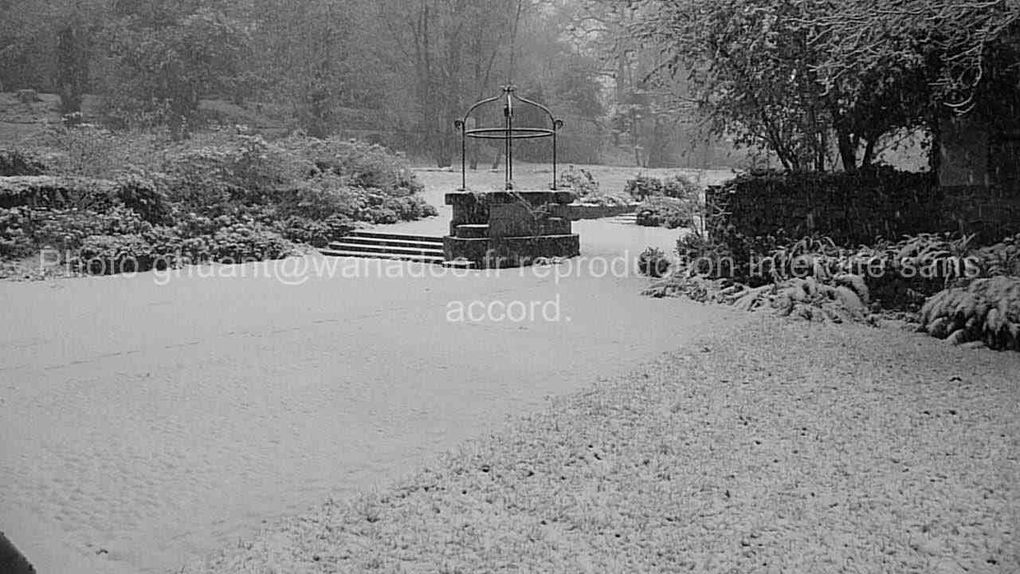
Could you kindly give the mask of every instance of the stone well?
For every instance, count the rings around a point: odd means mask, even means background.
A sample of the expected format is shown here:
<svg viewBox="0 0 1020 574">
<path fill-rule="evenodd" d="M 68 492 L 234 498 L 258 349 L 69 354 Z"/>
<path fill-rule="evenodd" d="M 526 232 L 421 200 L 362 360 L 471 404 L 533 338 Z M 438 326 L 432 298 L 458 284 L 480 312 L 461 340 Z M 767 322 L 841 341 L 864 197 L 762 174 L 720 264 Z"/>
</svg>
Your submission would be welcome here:
<svg viewBox="0 0 1020 574">
<path fill-rule="evenodd" d="M 458 192 L 445 194 L 445 203 L 452 206 L 453 213 L 449 234 L 443 238 L 444 255 L 447 260 L 471 262 L 476 268 L 498 268 L 526 266 L 541 260 L 575 257 L 580 254 L 580 236 L 572 232 L 568 206 L 574 199 L 573 193 L 566 191 L 513 191 L 479 192 Z"/>
</svg>

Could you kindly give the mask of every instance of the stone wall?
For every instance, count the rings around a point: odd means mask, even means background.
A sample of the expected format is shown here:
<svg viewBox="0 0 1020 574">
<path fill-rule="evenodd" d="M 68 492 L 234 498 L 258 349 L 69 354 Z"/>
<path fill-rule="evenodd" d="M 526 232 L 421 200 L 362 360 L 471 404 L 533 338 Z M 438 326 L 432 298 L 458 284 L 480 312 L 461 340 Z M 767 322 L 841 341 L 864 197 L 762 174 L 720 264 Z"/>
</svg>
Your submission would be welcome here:
<svg viewBox="0 0 1020 574">
<path fill-rule="evenodd" d="M 636 212 L 637 205 L 591 205 L 574 203 L 564 206 L 564 216 L 572 221 L 613 217 L 619 215 Z"/>
</svg>

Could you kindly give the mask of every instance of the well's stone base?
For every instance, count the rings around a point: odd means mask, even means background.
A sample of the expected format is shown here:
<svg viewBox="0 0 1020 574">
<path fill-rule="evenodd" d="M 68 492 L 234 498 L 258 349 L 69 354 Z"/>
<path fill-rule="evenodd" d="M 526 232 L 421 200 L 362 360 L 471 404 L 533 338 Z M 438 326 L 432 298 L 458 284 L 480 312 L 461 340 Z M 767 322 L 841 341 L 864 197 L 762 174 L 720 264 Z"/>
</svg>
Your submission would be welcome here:
<svg viewBox="0 0 1020 574">
<path fill-rule="evenodd" d="M 446 195 L 445 202 L 453 207 L 453 217 L 450 224 L 450 234 L 444 238 L 444 257 L 451 261 L 468 261 L 481 268 L 517 267 L 532 264 L 538 260 L 573 257 L 580 254 L 580 236 L 571 232 L 571 220 L 563 215 L 563 208 L 575 199 L 573 193 L 564 191 L 501 191 L 488 193 L 459 192 Z"/>
<path fill-rule="evenodd" d="M 472 239 L 447 236 L 443 238 L 444 253 L 447 260 L 469 261 L 481 269 L 520 267 L 555 258 L 568 258 L 580 255 L 580 239 L 578 234 L 523 237 L 481 238 Z"/>
</svg>

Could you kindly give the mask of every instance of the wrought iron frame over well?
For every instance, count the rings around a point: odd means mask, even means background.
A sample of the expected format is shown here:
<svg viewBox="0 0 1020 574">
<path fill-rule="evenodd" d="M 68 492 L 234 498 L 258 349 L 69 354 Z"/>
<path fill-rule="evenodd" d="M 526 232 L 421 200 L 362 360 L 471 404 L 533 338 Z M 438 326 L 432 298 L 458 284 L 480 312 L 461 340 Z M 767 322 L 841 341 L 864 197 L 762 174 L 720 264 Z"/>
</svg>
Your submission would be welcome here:
<svg viewBox="0 0 1020 574">
<path fill-rule="evenodd" d="M 455 128 L 459 130 L 461 135 L 461 161 L 462 183 L 461 190 L 466 190 L 466 138 L 503 140 L 505 161 L 505 190 L 513 190 L 513 140 L 552 137 L 552 177 L 551 189 L 556 191 L 557 173 L 557 134 L 564 122 L 556 118 L 546 106 L 517 95 L 515 85 L 509 84 L 502 87 L 500 94 L 477 102 L 470 107 L 461 119 L 455 120 Z M 503 127 L 467 127 L 472 113 L 482 106 L 496 102 L 502 100 L 504 123 Z M 551 127 L 519 127 L 514 125 L 514 101 L 540 109 L 549 119 Z"/>
</svg>

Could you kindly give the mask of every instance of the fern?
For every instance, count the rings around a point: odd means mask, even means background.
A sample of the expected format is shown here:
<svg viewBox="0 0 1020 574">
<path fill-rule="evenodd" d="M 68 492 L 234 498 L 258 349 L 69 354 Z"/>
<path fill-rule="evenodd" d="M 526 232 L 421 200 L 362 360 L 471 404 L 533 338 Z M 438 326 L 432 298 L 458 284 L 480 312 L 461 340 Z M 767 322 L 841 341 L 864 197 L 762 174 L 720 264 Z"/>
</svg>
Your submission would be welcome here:
<svg viewBox="0 0 1020 574">
<path fill-rule="evenodd" d="M 922 330 L 936 337 L 945 339 L 955 344 L 980 342 L 994 349 L 1020 350 L 1020 277 L 999 277 L 975 279 L 965 286 L 947 289 L 929 298 L 921 309 Z"/>
</svg>

